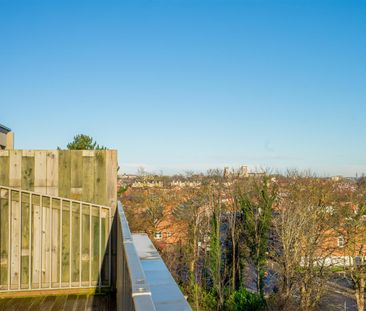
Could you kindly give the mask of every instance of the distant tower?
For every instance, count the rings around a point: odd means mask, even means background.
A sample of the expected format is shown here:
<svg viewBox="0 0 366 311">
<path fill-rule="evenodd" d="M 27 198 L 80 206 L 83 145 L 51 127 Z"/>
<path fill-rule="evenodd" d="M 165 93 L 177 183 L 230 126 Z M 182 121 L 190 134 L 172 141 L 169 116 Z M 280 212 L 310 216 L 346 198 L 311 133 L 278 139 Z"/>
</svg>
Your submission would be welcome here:
<svg viewBox="0 0 366 311">
<path fill-rule="evenodd" d="M 230 168 L 228 167 L 224 167 L 224 175 L 223 173 L 224 177 L 224 178 L 228 178 L 229 177 L 231 173 L 230 172 Z"/>
<path fill-rule="evenodd" d="M 239 170 L 239 172 L 238 177 L 242 178 L 244 177 L 248 177 L 249 175 L 249 171 L 247 166 L 241 166 Z"/>
</svg>

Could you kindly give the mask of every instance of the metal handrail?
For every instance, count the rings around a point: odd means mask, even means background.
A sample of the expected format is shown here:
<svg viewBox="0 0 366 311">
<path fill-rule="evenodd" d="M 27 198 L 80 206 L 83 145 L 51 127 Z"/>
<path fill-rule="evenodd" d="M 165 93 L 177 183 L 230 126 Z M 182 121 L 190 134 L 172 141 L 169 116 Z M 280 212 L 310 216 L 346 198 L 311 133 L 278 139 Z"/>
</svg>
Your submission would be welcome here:
<svg viewBox="0 0 366 311">
<path fill-rule="evenodd" d="M 39 193 L 0 185 L 0 292 L 10 292 L 21 291 L 88 288 L 96 288 L 101 289 L 111 286 L 111 249 L 110 234 L 112 222 L 112 207 Z M 84 258 L 82 233 L 89 231 L 87 246 L 89 255 Z M 98 262 L 92 267 L 93 261 L 92 250 L 98 254 Z M 108 266 L 107 279 L 102 280 L 102 269 Z M 98 236 L 98 240 L 92 239 L 92 226 Z M 63 264 L 65 260 L 68 267 L 68 273 L 63 273 Z M 83 263 L 88 265 L 86 269 L 88 277 L 83 276 Z M 98 276 L 93 278 L 92 272 L 98 268 Z M 102 242 L 102 229 L 105 229 L 105 240 Z M 5 274 L 6 270 L 6 284 L 4 284 Z M 79 239 L 77 245 L 75 243 L 75 239 Z M 105 257 L 102 263 L 102 253 Z M 103 250 L 102 243 L 106 245 Z M 69 244 L 67 249 L 63 246 Z M 92 216 L 94 211 L 97 216 Z"/>
<path fill-rule="evenodd" d="M 148 284 L 133 242 L 132 237 L 123 208 L 122 204 L 119 200 L 118 205 L 117 216 L 117 280 L 116 284 L 117 296 L 117 309 L 119 310 L 156 311 L 151 295 L 151 291 Z"/>
</svg>

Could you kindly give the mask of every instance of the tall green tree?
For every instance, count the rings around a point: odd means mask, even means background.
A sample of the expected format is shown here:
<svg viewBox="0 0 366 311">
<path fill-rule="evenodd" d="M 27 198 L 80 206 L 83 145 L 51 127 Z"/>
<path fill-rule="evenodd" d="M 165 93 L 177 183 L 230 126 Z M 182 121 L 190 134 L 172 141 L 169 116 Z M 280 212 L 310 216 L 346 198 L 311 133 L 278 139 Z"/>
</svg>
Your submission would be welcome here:
<svg viewBox="0 0 366 311">
<path fill-rule="evenodd" d="M 79 134 L 75 136 L 74 135 L 73 141 L 67 144 L 67 149 L 72 150 L 103 150 L 107 148 L 103 146 L 101 146 L 90 136 L 83 134 Z"/>
<path fill-rule="evenodd" d="M 239 201 L 243 215 L 243 226 L 246 244 L 249 251 L 249 256 L 255 266 L 256 276 L 256 282 L 257 292 L 263 297 L 265 265 L 266 265 L 268 247 L 269 231 L 271 225 L 272 215 L 272 207 L 277 195 L 276 187 L 270 187 L 270 180 L 267 175 L 259 180 L 254 179 L 254 183 L 251 190 L 240 195 Z"/>
</svg>

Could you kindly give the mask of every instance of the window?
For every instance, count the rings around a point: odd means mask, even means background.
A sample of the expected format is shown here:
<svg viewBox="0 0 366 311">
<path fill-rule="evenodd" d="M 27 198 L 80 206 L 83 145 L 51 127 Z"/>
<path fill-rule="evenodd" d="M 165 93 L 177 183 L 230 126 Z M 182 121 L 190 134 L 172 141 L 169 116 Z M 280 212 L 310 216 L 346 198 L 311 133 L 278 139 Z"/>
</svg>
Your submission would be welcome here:
<svg viewBox="0 0 366 311">
<path fill-rule="evenodd" d="M 162 238 L 162 233 L 160 232 L 156 232 L 155 231 L 154 238 L 158 240 Z"/>
<path fill-rule="evenodd" d="M 345 241 L 344 236 L 339 236 L 337 240 L 337 245 L 339 248 L 343 248 L 345 245 Z"/>
</svg>

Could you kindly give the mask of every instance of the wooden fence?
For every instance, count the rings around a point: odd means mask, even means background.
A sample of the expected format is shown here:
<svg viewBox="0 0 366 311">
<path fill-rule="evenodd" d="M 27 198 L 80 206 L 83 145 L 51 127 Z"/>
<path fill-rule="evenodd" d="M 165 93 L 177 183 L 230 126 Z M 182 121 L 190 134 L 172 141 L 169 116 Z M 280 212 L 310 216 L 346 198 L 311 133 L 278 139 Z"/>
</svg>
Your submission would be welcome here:
<svg viewBox="0 0 366 311">
<path fill-rule="evenodd" d="M 53 289 L 111 287 L 111 246 L 110 235 L 112 223 L 112 208 L 94 204 L 61 198 L 0 186 L 0 292 L 38 290 Z"/>
<path fill-rule="evenodd" d="M 117 159 L 117 151 L 112 150 L 14 150 L 0 150 L 0 185 L 36 192 L 42 194 L 72 199 L 114 207 L 117 205 L 117 172 L 118 168 Z"/>
<path fill-rule="evenodd" d="M 113 150 L 0 150 L 0 292 L 54 289 L 58 288 L 109 287 L 113 281 L 113 267 L 116 252 L 112 226 L 113 219 L 117 204 L 117 152 Z"/>
</svg>

